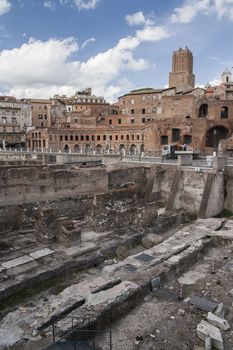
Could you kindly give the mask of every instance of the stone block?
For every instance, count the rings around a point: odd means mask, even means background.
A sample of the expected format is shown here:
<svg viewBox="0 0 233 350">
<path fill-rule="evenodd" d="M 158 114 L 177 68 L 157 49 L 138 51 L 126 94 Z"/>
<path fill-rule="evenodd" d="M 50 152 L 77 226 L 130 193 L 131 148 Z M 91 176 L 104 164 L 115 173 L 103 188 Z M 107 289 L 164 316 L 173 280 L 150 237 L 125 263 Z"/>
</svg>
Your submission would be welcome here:
<svg viewBox="0 0 233 350">
<path fill-rule="evenodd" d="M 144 237 L 143 237 L 141 242 L 144 248 L 149 249 L 158 244 L 162 242 L 163 240 L 162 236 L 155 234 L 148 234 Z"/>
<path fill-rule="evenodd" d="M 218 304 L 218 305 L 215 311 L 214 312 L 215 315 L 223 319 L 224 319 L 225 315 L 224 311 L 224 307 L 223 303 L 222 303 Z"/>
<path fill-rule="evenodd" d="M 213 347 L 220 350 L 224 350 L 224 348 L 222 336 L 220 330 L 216 327 L 203 320 L 198 324 L 197 329 L 197 334 L 199 338 L 205 342 L 207 338 L 211 337 L 212 341 Z"/>
<path fill-rule="evenodd" d="M 209 323 L 221 329 L 222 330 L 226 330 L 230 328 L 230 326 L 227 320 L 221 318 L 217 316 L 210 312 L 208 312 L 207 319 Z"/>
<path fill-rule="evenodd" d="M 54 253 L 55 252 L 49 249 L 50 248 L 46 248 L 44 249 L 38 250 L 29 254 L 29 256 L 33 258 L 34 259 L 38 259 L 40 258 Z"/>
<path fill-rule="evenodd" d="M 27 255 L 21 257 L 2 263 L 1 266 L 7 269 L 13 268 L 21 265 L 25 264 L 34 260 L 33 258 Z"/>
<path fill-rule="evenodd" d="M 209 337 L 207 339 L 206 337 L 205 344 L 205 350 L 212 350 L 212 339 L 213 338 Z"/>
<path fill-rule="evenodd" d="M 192 165 L 192 154 L 179 154 L 178 157 L 177 165 L 180 166 L 187 166 Z"/>
</svg>

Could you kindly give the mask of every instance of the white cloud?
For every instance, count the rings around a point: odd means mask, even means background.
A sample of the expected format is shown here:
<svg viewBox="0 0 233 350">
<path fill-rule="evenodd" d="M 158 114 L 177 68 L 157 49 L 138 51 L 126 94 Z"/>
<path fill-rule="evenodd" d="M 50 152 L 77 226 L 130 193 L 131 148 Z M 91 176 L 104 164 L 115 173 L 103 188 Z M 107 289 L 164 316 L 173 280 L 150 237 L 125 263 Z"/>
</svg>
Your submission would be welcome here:
<svg viewBox="0 0 233 350">
<path fill-rule="evenodd" d="M 209 85 L 213 87 L 214 86 L 219 86 L 221 84 L 221 80 L 217 78 L 214 79 L 208 83 Z"/>
<path fill-rule="evenodd" d="M 74 2 L 78 8 L 80 10 L 85 9 L 83 10 L 95 9 L 100 0 L 74 0 Z"/>
<path fill-rule="evenodd" d="M 233 0 L 185 0 L 182 7 L 175 8 L 174 12 L 170 18 L 172 22 L 177 23 L 190 23 L 196 16 L 200 14 L 204 15 L 208 15 L 212 14 L 217 16 L 218 19 L 222 19 L 224 17 L 233 20 Z"/>
<path fill-rule="evenodd" d="M 144 15 L 143 12 L 139 11 L 139 12 L 131 14 L 132 15 L 127 15 L 125 18 L 127 22 L 130 26 L 137 25 L 152 25 L 155 23 L 152 20 L 147 17 L 147 19 Z"/>
<path fill-rule="evenodd" d="M 137 31 L 136 36 L 137 37 L 139 41 L 156 41 L 167 38 L 171 35 L 170 34 L 166 29 L 165 27 L 159 26 L 152 26 L 150 27 L 145 27 L 144 29 L 140 30 Z"/>
<path fill-rule="evenodd" d="M 92 37 L 83 42 L 82 46 L 81 44 L 81 49 L 84 49 L 89 43 L 94 42 L 95 42 L 95 39 L 96 38 Z"/>
<path fill-rule="evenodd" d="M 1 92 L 13 95 L 17 97 L 47 97 L 52 96 L 57 93 L 71 95 L 78 89 L 91 86 L 96 94 L 104 95 L 108 99 L 112 100 L 115 95 L 125 91 L 130 83 L 122 79 L 125 73 L 134 71 L 141 71 L 150 67 L 150 63 L 146 60 L 142 58 L 135 58 L 134 53 L 141 43 L 147 41 L 155 41 L 167 38 L 169 34 L 164 27 L 154 26 L 147 26 L 136 32 L 135 36 L 122 37 L 115 46 L 90 58 L 83 62 L 77 59 L 79 47 L 75 39 L 71 38 L 62 40 L 56 39 L 51 39 L 45 42 L 31 38 L 28 42 L 24 43 L 21 47 L 10 50 L 3 50 L 0 54 L 0 82 Z M 82 44 L 82 48 L 95 39 L 91 38 Z"/>
<path fill-rule="evenodd" d="M 10 11 L 11 7 L 11 5 L 9 1 L 7 0 L 0 0 L 0 15 L 2 15 Z"/>
<path fill-rule="evenodd" d="M 45 8 L 49 8 L 51 10 L 55 10 L 56 6 L 55 7 L 55 3 L 54 3 L 50 0 L 46 0 L 48 1 L 44 1 L 43 5 Z"/>
<path fill-rule="evenodd" d="M 175 8 L 174 12 L 171 17 L 171 21 L 173 22 L 184 23 L 188 23 L 192 21 L 196 16 L 199 13 L 207 13 L 209 9 L 210 1 L 211 0 L 186 0 L 183 6 L 179 8 Z"/>
</svg>

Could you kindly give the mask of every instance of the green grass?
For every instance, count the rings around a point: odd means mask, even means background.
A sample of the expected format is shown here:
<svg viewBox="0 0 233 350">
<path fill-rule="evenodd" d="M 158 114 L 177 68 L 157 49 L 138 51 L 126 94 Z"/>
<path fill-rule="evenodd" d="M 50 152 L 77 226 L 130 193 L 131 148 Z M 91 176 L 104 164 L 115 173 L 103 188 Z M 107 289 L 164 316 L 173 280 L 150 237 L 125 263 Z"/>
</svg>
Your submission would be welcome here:
<svg viewBox="0 0 233 350">
<path fill-rule="evenodd" d="M 233 216 L 233 212 L 232 212 L 229 210 L 224 208 L 222 212 L 214 217 L 219 218 L 228 218 Z"/>
</svg>

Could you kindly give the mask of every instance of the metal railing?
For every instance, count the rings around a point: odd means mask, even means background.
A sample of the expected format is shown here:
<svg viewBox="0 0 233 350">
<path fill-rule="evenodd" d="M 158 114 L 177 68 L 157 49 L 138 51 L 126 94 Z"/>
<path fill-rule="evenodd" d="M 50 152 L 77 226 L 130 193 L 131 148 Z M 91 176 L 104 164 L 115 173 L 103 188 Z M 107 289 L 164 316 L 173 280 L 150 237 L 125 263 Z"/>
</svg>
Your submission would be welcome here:
<svg viewBox="0 0 233 350">
<path fill-rule="evenodd" d="M 112 335 L 111 331 L 107 330 L 99 330 L 91 329 L 91 324 L 89 329 L 78 329 L 81 320 L 80 317 L 70 316 L 65 317 L 59 317 L 54 320 L 49 326 L 43 327 L 42 331 L 46 328 L 52 328 L 52 344 L 51 344 L 43 350 L 49 350 L 64 349 L 71 350 L 112 350 Z"/>
</svg>

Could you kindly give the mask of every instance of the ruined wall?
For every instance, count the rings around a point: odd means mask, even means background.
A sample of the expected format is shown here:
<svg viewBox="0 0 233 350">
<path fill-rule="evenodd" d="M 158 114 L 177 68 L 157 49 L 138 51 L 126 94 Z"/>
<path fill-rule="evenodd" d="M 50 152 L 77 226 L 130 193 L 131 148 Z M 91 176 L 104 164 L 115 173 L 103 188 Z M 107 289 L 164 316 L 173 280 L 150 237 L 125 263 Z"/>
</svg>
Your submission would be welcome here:
<svg viewBox="0 0 233 350">
<path fill-rule="evenodd" d="M 37 166 L 33 167 L 22 167 L 18 168 L 10 167 L 4 167 L 0 168 L 0 175 L 1 179 L 0 190 L 0 206 L 28 203 L 58 199 L 82 194 L 99 193 L 107 191 L 107 173 L 105 169 L 99 168 L 92 168 L 84 169 L 74 168 L 66 169 L 65 167 L 43 166 Z"/>
<path fill-rule="evenodd" d="M 224 175 L 225 187 L 225 208 L 232 212 L 233 212 L 233 167 L 229 166 L 228 165 L 225 169 Z"/>
<path fill-rule="evenodd" d="M 11 205 L 19 205 L 29 203 L 41 202 L 74 197 L 81 195 L 92 195 L 100 193 L 107 193 L 110 189 L 123 187 L 133 183 L 137 186 L 143 186 L 145 179 L 144 167 L 125 168 L 116 168 L 108 173 L 105 168 L 79 168 L 74 166 L 70 167 L 58 166 L 32 166 L 30 167 L 0 167 L 0 207 Z"/>
</svg>

